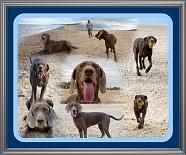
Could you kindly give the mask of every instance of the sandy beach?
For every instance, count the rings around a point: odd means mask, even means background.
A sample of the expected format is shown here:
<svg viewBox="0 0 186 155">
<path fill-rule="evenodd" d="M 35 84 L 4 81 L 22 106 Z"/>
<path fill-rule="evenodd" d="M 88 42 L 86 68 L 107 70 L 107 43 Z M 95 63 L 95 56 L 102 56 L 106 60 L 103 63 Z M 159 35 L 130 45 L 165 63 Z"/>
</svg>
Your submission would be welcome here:
<svg viewBox="0 0 186 155">
<path fill-rule="evenodd" d="M 119 82 L 120 90 L 109 90 L 104 94 L 98 93 L 103 103 L 99 104 L 87 104 L 83 105 L 83 111 L 91 112 L 92 111 L 100 111 L 119 117 L 124 114 L 123 120 L 119 121 L 111 120 L 110 131 L 112 137 L 124 138 L 135 137 L 133 138 L 142 137 L 165 137 L 168 133 L 168 28 L 165 26 L 148 26 L 140 25 L 136 31 L 109 31 L 109 33 L 113 33 L 117 38 L 116 51 L 118 62 L 112 62 L 114 59 L 113 53 L 110 53 L 110 57 L 108 63 L 111 61 L 117 69 L 118 75 L 122 78 Z M 49 81 L 45 95 L 45 98 L 53 99 L 54 105 L 54 109 L 57 115 L 57 119 L 54 123 L 53 132 L 53 137 L 79 137 L 78 131 L 74 125 L 70 114 L 65 111 L 66 104 L 61 104 L 62 101 L 66 100 L 69 95 L 68 89 L 61 89 L 61 82 L 69 82 L 64 80 L 65 73 L 64 68 L 64 62 L 69 57 L 82 55 L 86 56 L 90 59 L 106 59 L 105 48 L 103 39 L 100 41 L 94 37 L 89 39 L 85 31 L 77 31 L 76 26 L 72 26 L 67 26 L 48 31 L 48 32 L 53 40 L 68 40 L 75 46 L 80 48 L 73 50 L 69 55 L 65 52 L 55 53 L 48 55 L 40 55 L 50 66 L 50 76 Z M 19 45 L 19 49 L 18 58 L 19 62 L 18 71 L 18 116 L 19 121 L 18 126 L 20 134 L 21 136 L 23 133 L 25 123 L 23 119 L 28 112 L 25 104 L 26 100 L 30 98 L 31 92 L 31 88 L 29 80 L 29 72 L 30 62 L 29 57 L 33 57 L 33 54 L 43 49 L 43 46 L 40 41 L 41 34 L 31 36 L 27 37 L 22 40 Z M 153 64 L 152 68 L 147 75 L 143 69 L 140 77 L 136 75 L 136 68 L 132 48 L 134 40 L 138 37 L 145 37 L 149 35 L 154 35 L 158 40 L 153 49 L 153 57 L 152 55 Z M 145 94 L 148 98 L 149 105 L 145 121 L 144 129 L 137 129 L 138 124 L 137 124 L 133 110 L 133 101 L 136 94 Z M 99 137 L 101 134 L 97 126 L 93 126 L 88 129 L 88 137 Z M 31 133 L 31 137 L 46 137 L 45 133 Z M 82 59 L 78 59 L 74 64 L 79 64 Z M 146 59 L 146 66 L 148 65 L 148 61 Z M 97 31 L 93 31 L 94 36 Z"/>
</svg>

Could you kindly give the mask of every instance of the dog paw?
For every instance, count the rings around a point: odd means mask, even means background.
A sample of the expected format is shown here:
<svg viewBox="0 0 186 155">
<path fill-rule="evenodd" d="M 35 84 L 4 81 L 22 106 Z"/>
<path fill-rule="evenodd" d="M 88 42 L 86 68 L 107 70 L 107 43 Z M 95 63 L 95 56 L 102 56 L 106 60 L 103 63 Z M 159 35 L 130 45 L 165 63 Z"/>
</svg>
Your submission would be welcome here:
<svg viewBox="0 0 186 155">
<path fill-rule="evenodd" d="M 137 76 L 141 76 L 142 75 L 138 72 L 137 71 Z"/>
<path fill-rule="evenodd" d="M 146 74 L 147 73 L 151 70 L 147 68 L 146 70 Z"/>
<path fill-rule="evenodd" d="M 138 126 L 138 129 L 142 129 L 143 127 L 142 123 L 141 125 L 140 123 Z"/>
<path fill-rule="evenodd" d="M 144 68 L 141 67 L 138 69 L 142 70 Z"/>
</svg>

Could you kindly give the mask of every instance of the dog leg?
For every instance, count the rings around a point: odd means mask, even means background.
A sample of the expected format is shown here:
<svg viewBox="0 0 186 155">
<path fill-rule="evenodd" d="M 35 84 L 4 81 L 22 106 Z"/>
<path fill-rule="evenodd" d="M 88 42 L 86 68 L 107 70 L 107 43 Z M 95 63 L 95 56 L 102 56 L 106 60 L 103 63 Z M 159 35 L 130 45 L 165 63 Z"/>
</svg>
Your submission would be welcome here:
<svg viewBox="0 0 186 155">
<path fill-rule="evenodd" d="M 148 56 L 149 65 L 147 69 L 146 68 L 146 72 L 147 74 L 150 70 L 152 66 L 152 61 L 151 56 Z"/>
<path fill-rule="evenodd" d="M 111 138 L 111 136 L 109 132 L 109 129 L 105 129 L 107 130 L 104 130 L 108 138 Z"/>
<path fill-rule="evenodd" d="M 105 134 L 104 130 L 103 129 L 102 125 L 98 124 L 98 126 L 102 134 L 100 138 L 102 138 Z"/>
<path fill-rule="evenodd" d="M 135 111 L 136 120 L 137 118 L 137 123 L 140 123 L 140 114 L 136 112 Z"/>
<path fill-rule="evenodd" d="M 46 85 L 42 86 L 40 97 L 40 100 L 43 100 L 43 97 L 46 90 Z"/>
<path fill-rule="evenodd" d="M 141 68 L 146 69 L 145 62 L 144 64 L 145 57 L 143 57 L 142 61 L 142 65 L 143 67 Z"/>
<path fill-rule="evenodd" d="M 142 70 L 143 69 L 142 64 L 142 57 L 140 55 L 139 58 L 140 70 Z"/>
<path fill-rule="evenodd" d="M 106 48 L 107 60 L 109 57 L 109 48 L 107 46 Z"/>
<path fill-rule="evenodd" d="M 32 86 L 32 92 L 30 102 L 30 108 L 33 102 L 34 103 L 36 101 L 37 97 L 36 95 L 37 91 L 37 86 Z"/>
<path fill-rule="evenodd" d="M 84 134 L 84 138 L 87 138 L 87 128 L 84 128 L 83 130 Z"/>
<path fill-rule="evenodd" d="M 83 138 L 83 134 L 82 129 L 78 129 L 80 137 L 81 138 Z"/>
<path fill-rule="evenodd" d="M 115 49 L 115 46 L 113 49 L 115 61 L 116 63 L 117 61 Z"/>
<path fill-rule="evenodd" d="M 140 71 L 139 73 L 138 60 L 138 54 L 136 54 L 135 57 L 136 65 L 137 75 L 140 76 L 141 76 Z"/>
</svg>

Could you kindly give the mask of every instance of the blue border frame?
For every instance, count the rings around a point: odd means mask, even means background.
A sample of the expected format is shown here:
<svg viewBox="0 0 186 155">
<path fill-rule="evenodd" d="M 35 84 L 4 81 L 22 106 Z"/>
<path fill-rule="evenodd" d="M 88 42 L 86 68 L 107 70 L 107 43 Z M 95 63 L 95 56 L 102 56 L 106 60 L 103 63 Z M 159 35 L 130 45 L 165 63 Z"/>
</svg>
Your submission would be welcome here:
<svg viewBox="0 0 186 155">
<path fill-rule="evenodd" d="M 108 8 L 94 7 L 89 8 L 85 7 L 68 7 L 58 8 L 60 7 L 52 8 L 37 8 L 39 7 L 31 8 L 27 7 L 23 8 L 13 7 L 8 7 L 7 11 L 8 17 L 7 23 L 8 27 L 8 32 L 7 38 L 9 43 L 7 47 L 8 49 L 7 56 L 8 58 L 7 63 L 8 69 L 8 88 L 8 92 L 13 98 L 13 93 L 12 89 L 13 85 L 13 77 L 12 70 L 16 71 L 17 64 L 15 57 L 13 60 L 12 58 L 15 53 L 13 54 L 13 23 L 16 17 L 22 13 L 63 13 L 122 13 L 163 13 L 168 15 L 172 19 L 173 23 L 173 33 L 174 37 L 173 44 L 174 42 L 173 50 L 175 51 L 179 51 L 178 53 L 176 52 L 176 58 L 175 56 L 175 52 L 173 52 L 173 57 L 169 53 L 169 61 L 174 57 L 173 74 L 173 80 L 174 78 L 173 86 L 173 103 L 177 103 L 177 98 L 179 98 L 179 80 L 180 78 L 178 73 L 177 75 L 175 71 L 179 72 L 179 57 L 180 53 L 179 49 L 179 35 L 177 32 L 177 39 L 175 39 L 175 31 L 179 29 L 179 25 L 180 23 L 176 20 L 179 20 L 179 8 L 165 8 L 161 9 L 157 7 L 151 8 L 136 8 L 134 9 L 126 7 L 113 7 L 115 8 L 106 7 Z M 173 115 L 174 128 L 172 137 L 166 142 L 160 142 L 154 143 L 156 142 L 147 143 L 150 141 L 141 143 L 134 141 L 130 138 L 128 142 L 125 141 L 121 142 L 116 141 L 112 142 L 106 140 L 102 143 L 92 142 L 84 140 L 81 142 L 70 142 L 70 144 L 65 142 L 56 142 L 38 143 L 29 142 L 23 143 L 17 141 L 12 132 L 12 130 L 7 131 L 8 143 L 9 147 L 24 147 L 48 147 L 49 144 L 51 148 L 54 147 L 59 147 L 59 148 L 63 147 L 68 148 L 66 147 L 83 148 L 91 147 L 98 148 L 111 148 L 109 147 L 118 148 L 133 148 L 144 147 L 144 143 L 145 143 L 145 148 L 149 147 L 154 148 L 158 147 L 159 148 L 163 148 L 172 146 L 177 148 L 179 145 L 179 121 L 174 121 L 179 119 L 179 104 L 174 105 L 173 109 L 174 117 Z M 13 129 L 13 114 L 12 116 L 13 110 L 13 103 L 16 104 L 9 96 L 8 101 L 8 109 L 9 109 L 7 113 L 9 117 L 8 118 L 8 129 Z M 169 72 L 169 77 L 172 73 Z M 178 83 L 175 85 L 176 81 Z M 175 50 L 177 46 L 177 50 Z M 177 88 L 175 92 L 176 86 Z M 174 10 L 174 15 L 173 13 Z M 168 81 L 171 82 L 173 81 Z"/>
</svg>

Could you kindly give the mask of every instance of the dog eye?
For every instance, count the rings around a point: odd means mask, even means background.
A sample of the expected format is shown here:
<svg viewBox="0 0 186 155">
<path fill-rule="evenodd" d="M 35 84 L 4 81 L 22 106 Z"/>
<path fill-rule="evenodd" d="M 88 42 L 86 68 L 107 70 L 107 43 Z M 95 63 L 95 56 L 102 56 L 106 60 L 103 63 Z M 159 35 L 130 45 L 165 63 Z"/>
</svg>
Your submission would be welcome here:
<svg viewBox="0 0 186 155">
<path fill-rule="evenodd" d="M 48 111 L 48 108 L 44 107 L 41 109 L 44 111 Z"/>
<path fill-rule="evenodd" d="M 34 112 L 37 112 L 39 109 L 37 106 L 34 110 Z"/>
</svg>

